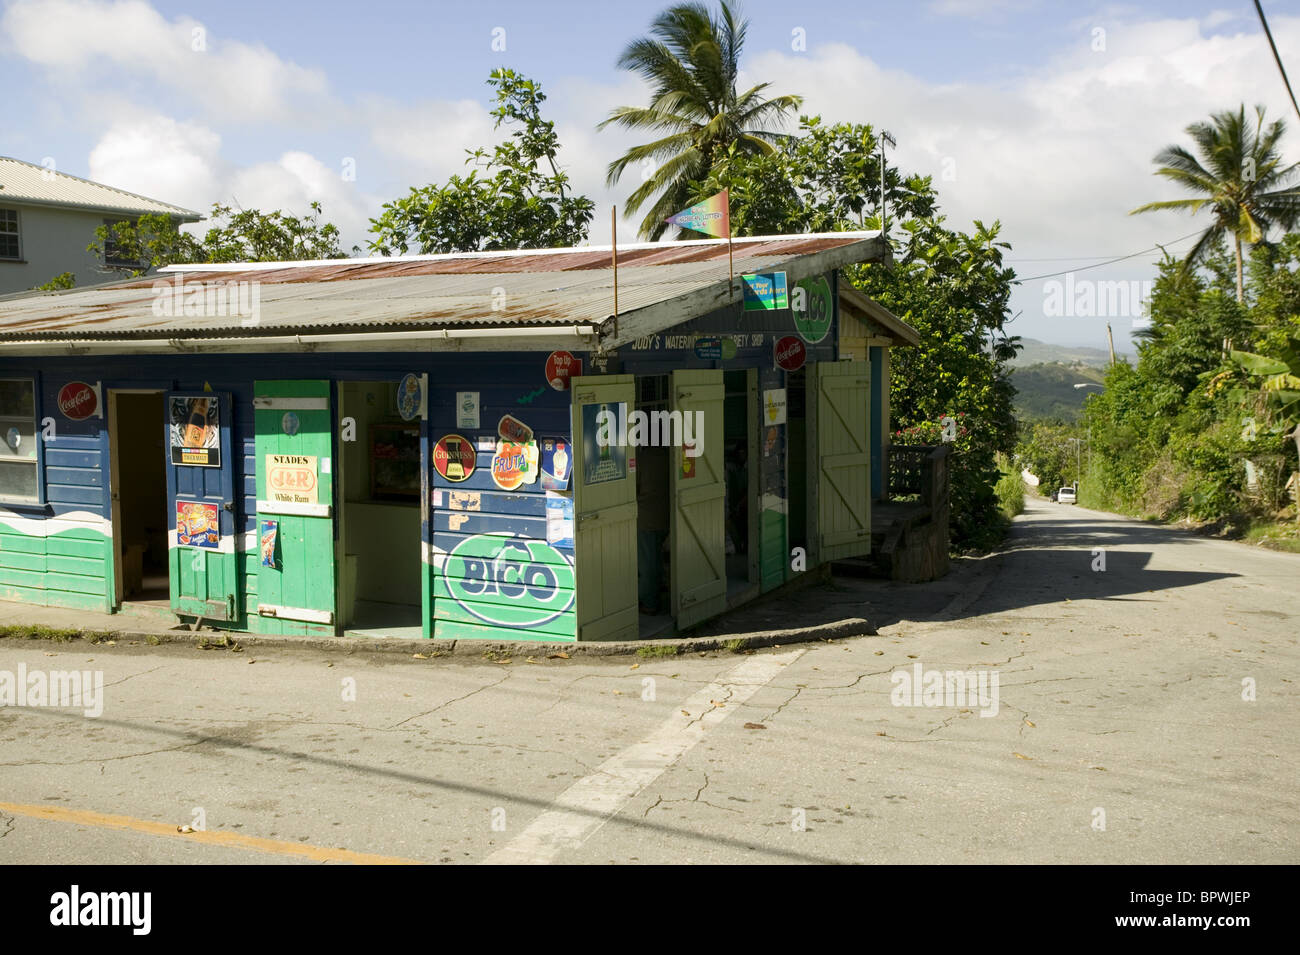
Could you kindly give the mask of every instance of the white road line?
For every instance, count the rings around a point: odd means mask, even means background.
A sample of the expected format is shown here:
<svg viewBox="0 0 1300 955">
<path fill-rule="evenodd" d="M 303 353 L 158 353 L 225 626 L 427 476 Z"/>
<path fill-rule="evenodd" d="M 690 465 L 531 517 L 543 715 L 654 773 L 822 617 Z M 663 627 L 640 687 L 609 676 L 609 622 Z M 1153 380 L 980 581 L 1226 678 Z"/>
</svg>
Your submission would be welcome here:
<svg viewBox="0 0 1300 955">
<path fill-rule="evenodd" d="M 801 649 L 780 654 L 751 657 L 687 699 L 668 719 L 644 739 L 606 760 L 595 772 L 578 781 L 557 798 L 553 808 L 542 813 L 519 836 L 483 860 L 483 864 L 550 864 L 561 851 L 580 847 L 609 817 L 618 812 L 624 804 L 653 782 L 703 738 L 707 729 L 719 723 L 806 651 Z"/>
</svg>

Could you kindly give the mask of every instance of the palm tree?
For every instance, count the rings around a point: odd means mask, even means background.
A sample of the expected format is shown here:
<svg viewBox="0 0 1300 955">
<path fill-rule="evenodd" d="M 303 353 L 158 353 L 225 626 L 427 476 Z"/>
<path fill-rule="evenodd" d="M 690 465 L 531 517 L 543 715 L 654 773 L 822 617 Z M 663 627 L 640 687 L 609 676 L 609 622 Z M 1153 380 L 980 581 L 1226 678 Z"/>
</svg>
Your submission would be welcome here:
<svg viewBox="0 0 1300 955">
<path fill-rule="evenodd" d="M 1286 128 L 1281 119 L 1265 127 L 1263 106 L 1256 106 L 1256 123 L 1252 131 L 1242 104 L 1236 112 L 1225 111 L 1212 115 L 1210 123 L 1194 123 L 1186 128 L 1200 154 L 1200 161 L 1180 145 L 1169 145 L 1159 152 L 1153 161 L 1161 165 L 1156 173 L 1182 185 L 1199 197 L 1147 203 L 1129 214 L 1172 209 L 1197 213 L 1208 206 L 1214 219 L 1184 260 L 1184 270 L 1204 259 L 1225 235 L 1232 234 L 1235 245 L 1238 302 L 1244 302 L 1242 243 L 1260 243 L 1274 224 L 1290 229 L 1300 215 L 1300 190 L 1291 185 L 1300 170 L 1300 163 L 1282 167 L 1277 145 Z"/>
<path fill-rule="evenodd" d="M 618 65 L 647 79 L 654 89 L 649 107 L 618 107 L 597 128 L 615 124 L 634 130 L 651 130 L 662 137 L 631 149 L 608 167 L 607 184 L 614 187 L 629 166 L 648 158 L 660 164 L 653 174 L 629 196 L 624 211 L 633 214 L 656 194 L 660 194 L 639 226 L 640 236 L 657 240 L 667 228 L 664 219 L 688 205 L 690 182 L 705 179 L 716 160 L 733 144 L 746 154 L 770 153 L 784 135 L 771 129 L 801 105 L 801 96 L 765 97 L 769 83 L 761 83 L 740 94 L 736 88 L 739 61 L 748 25 L 735 6 L 723 1 L 717 15 L 702 3 L 684 3 L 670 7 L 653 21 L 648 36 L 630 42 L 619 58 Z"/>
</svg>

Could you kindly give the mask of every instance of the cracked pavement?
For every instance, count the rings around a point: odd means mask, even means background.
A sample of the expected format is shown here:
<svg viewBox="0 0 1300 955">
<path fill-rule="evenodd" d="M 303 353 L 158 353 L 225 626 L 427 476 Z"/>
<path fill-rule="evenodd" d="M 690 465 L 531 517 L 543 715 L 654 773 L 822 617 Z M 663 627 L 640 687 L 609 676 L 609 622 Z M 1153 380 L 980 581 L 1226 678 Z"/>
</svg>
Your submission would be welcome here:
<svg viewBox="0 0 1300 955">
<path fill-rule="evenodd" d="M 476 863 L 503 847 L 576 783 L 675 719 L 698 740 L 582 842 L 555 859 L 569 863 L 917 862 L 1251 863 L 1300 861 L 1298 654 L 1300 559 L 1033 499 L 1000 555 L 957 562 L 950 578 L 926 586 L 846 579 L 764 604 L 748 617 L 787 627 L 858 615 L 877 623 L 880 634 L 813 645 L 750 694 L 721 693 L 709 718 L 683 710 L 686 701 L 755 656 L 714 652 L 670 658 L 592 658 L 483 661 L 403 655 L 284 650 L 202 651 L 186 646 L 57 644 L 0 640 L 0 669 L 100 669 L 106 682 L 103 716 L 89 719 L 78 709 L 0 707 L 0 803 L 93 811 L 182 826 L 201 818 L 207 829 L 437 863 Z M 305 859 L 0 810 L 0 862 L 124 863 L 302 863 Z M 959 705 L 894 705 L 892 674 L 922 671 L 987 671 L 999 677 L 997 716 L 982 717 L 978 699 Z M 355 680 L 356 701 L 344 699 L 343 680 Z M 1256 700 L 1242 699 L 1247 679 L 1254 681 Z"/>
</svg>

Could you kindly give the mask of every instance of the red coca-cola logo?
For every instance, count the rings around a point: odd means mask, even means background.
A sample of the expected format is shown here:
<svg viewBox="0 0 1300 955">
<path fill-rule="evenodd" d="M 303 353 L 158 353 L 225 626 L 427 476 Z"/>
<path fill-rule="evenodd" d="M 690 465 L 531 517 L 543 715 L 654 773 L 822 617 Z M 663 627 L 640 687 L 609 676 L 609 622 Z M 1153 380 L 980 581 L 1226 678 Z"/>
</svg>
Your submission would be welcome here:
<svg viewBox="0 0 1300 955">
<path fill-rule="evenodd" d="M 780 368 L 787 371 L 795 371 L 802 367 L 805 363 L 807 355 L 806 347 L 802 340 L 794 336 L 785 336 L 776 341 L 774 348 L 775 363 Z"/>
<path fill-rule="evenodd" d="M 82 420 L 94 415 L 97 409 L 98 399 L 95 389 L 90 385 L 84 382 L 75 381 L 67 384 L 61 389 L 57 397 L 57 402 L 59 409 L 63 415 L 72 420 Z"/>
</svg>

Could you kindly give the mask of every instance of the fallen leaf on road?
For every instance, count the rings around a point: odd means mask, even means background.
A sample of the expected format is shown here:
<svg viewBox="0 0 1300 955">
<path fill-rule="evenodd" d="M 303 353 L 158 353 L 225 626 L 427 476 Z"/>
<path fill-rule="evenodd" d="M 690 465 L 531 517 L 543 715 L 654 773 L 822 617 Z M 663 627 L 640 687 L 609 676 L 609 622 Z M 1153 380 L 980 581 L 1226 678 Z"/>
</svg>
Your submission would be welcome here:
<svg viewBox="0 0 1300 955">
<path fill-rule="evenodd" d="M 254 659 L 250 659 L 246 662 L 250 665 L 255 664 L 253 663 L 258 662 Z"/>
<path fill-rule="evenodd" d="M 751 722 L 747 722 L 743 725 L 745 729 L 766 729 L 766 726 L 764 724 Z"/>
<path fill-rule="evenodd" d="M 622 691 L 618 690 L 613 690 L 613 695 L 622 695 Z"/>
<path fill-rule="evenodd" d="M 418 652 L 413 654 L 413 658 L 418 659 L 428 659 L 427 654 L 419 653 Z"/>
<path fill-rule="evenodd" d="M 916 659 L 918 655 L 914 654 L 908 654 L 907 657 L 911 659 Z"/>
<path fill-rule="evenodd" d="M 328 667 L 333 667 L 335 663 L 331 662 L 327 662 L 326 665 Z"/>
<path fill-rule="evenodd" d="M 884 651 L 876 650 L 878 651 L 874 651 L 874 655 L 883 655 Z"/>
<path fill-rule="evenodd" d="M 887 736 L 887 733 L 884 731 L 879 731 L 874 735 L 881 736 Z"/>
<path fill-rule="evenodd" d="M 526 657 L 525 662 L 528 664 L 537 664 L 537 661 L 531 657 Z"/>
<path fill-rule="evenodd" d="M 691 715 L 688 711 L 684 710 L 681 710 L 682 715 L 685 716 L 690 717 Z"/>
<path fill-rule="evenodd" d="M 990 644 L 986 641 L 980 641 L 980 644 L 983 645 L 987 646 Z"/>
<path fill-rule="evenodd" d="M 630 666 L 629 669 L 633 670 L 638 669 L 640 665 L 639 663 L 635 663 Z"/>
<path fill-rule="evenodd" d="M 187 834 L 192 833 L 196 831 L 192 826 L 188 825 L 181 825 L 176 827 L 178 833 Z"/>
<path fill-rule="evenodd" d="M 714 707 L 718 707 L 720 708 L 725 706 L 725 703 L 713 700 L 709 701 Z"/>
<path fill-rule="evenodd" d="M 1036 725 L 1031 721 L 1027 719 L 1024 721 L 1026 725 L 1032 728 Z"/>
<path fill-rule="evenodd" d="M 504 659 L 493 661 L 500 665 L 508 665 L 512 663 L 512 658 L 504 658 Z"/>
<path fill-rule="evenodd" d="M 1021 754 L 1017 752 L 1013 752 L 1013 755 L 1017 758 L 1024 760 L 1032 760 L 1032 757 Z"/>
<path fill-rule="evenodd" d="M 1093 766 L 1092 769 L 1100 771 L 1108 771 L 1105 767 L 1099 766 Z"/>
<path fill-rule="evenodd" d="M 548 654 L 547 659 L 568 659 L 570 658 L 568 654 L 564 652 L 555 652 L 557 653 Z"/>
</svg>

